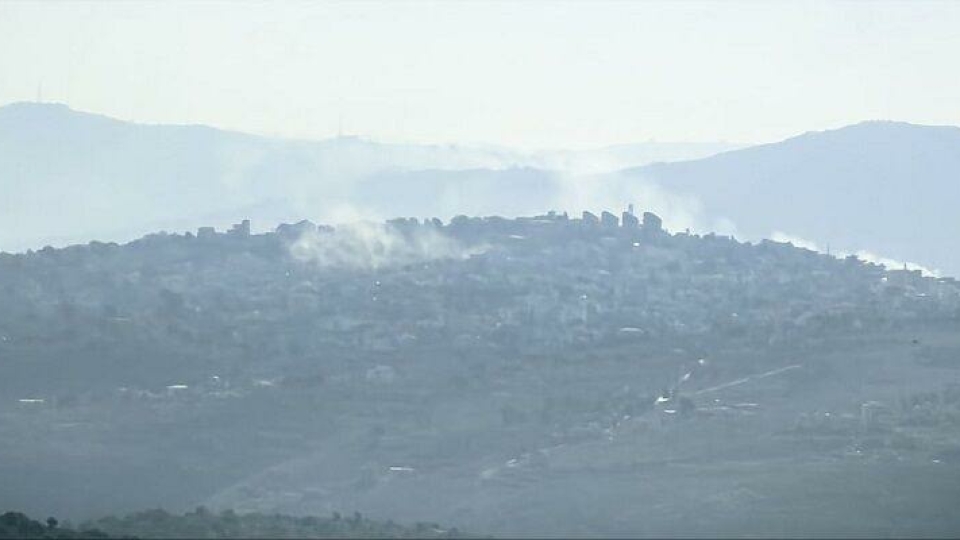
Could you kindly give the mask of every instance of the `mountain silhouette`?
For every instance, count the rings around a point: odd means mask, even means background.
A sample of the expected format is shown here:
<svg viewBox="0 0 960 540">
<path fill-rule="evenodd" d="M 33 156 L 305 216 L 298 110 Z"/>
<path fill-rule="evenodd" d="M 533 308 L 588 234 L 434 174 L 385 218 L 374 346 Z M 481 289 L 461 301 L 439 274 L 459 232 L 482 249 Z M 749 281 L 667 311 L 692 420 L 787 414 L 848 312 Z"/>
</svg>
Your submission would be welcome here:
<svg viewBox="0 0 960 540">
<path fill-rule="evenodd" d="M 126 241 L 157 230 L 186 230 L 208 225 L 223 227 L 250 217 L 258 227 L 306 218 L 324 221 L 389 218 L 398 215 L 438 216 L 447 219 L 461 212 L 524 213 L 542 211 L 549 201 L 513 194 L 514 187 L 526 193 L 542 184 L 545 169 L 561 168 L 600 172 L 661 160 L 697 157 L 736 147 L 726 143 L 643 143 L 579 151 L 551 151 L 525 153 L 499 147 L 381 143 L 350 136 L 318 141 L 279 139 L 232 132 L 199 125 L 138 124 L 73 110 L 64 104 L 22 103 L 0 107 L 0 227 L 0 250 L 17 251 L 98 240 Z M 439 186 L 445 191 L 442 197 L 422 190 Z"/>
<path fill-rule="evenodd" d="M 735 224 L 737 237 L 757 239 L 779 233 L 813 242 L 821 248 L 852 253 L 863 250 L 937 269 L 952 275 L 960 274 L 960 253 L 951 249 L 960 231 L 960 127 L 928 126 L 896 122 L 870 121 L 834 130 L 808 133 L 780 142 L 736 150 L 693 161 L 655 164 L 623 171 L 621 182 L 652 181 L 667 191 L 696 198 L 706 216 L 727 218 Z"/>
</svg>

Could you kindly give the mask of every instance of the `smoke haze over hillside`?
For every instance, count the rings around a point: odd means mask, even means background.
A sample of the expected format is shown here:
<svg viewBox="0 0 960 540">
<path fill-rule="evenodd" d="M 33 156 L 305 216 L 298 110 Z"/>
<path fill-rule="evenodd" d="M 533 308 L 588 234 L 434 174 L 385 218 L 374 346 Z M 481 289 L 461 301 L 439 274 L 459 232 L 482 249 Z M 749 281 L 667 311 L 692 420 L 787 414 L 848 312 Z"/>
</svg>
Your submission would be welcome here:
<svg viewBox="0 0 960 540">
<path fill-rule="evenodd" d="M 301 218 L 332 224 L 406 216 L 448 220 L 457 215 L 531 215 L 552 210 L 576 213 L 629 206 L 660 213 L 669 229 L 715 232 L 757 241 L 775 234 L 801 238 L 835 254 L 853 253 L 890 264 L 902 262 L 956 275 L 960 262 L 942 248 L 956 218 L 948 204 L 959 197 L 952 179 L 959 169 L 960 129 L 871 122 L 839 130 L 808 134 L 779 143 L 743 149 L 722 145 L 653 143 L 595 151 L 526 153 L 504 149 L 379 144 L 354 138 L 315 142 L 271 139 L 193 126 L 138 125 L 71 110 L 61 105 L 19 104 L 0 108 L 0 176 L 8 195 L 0 203 L 0 249 L 13 251 L 96 240 L 125 241 L 155 230 L 188 230 L 203 226 L 225 227 L 248 217 L 260 231 Z M 649 161 L 682 157 L 700 159 L 645 165 Z M 37 214 L 34 209 L 47 204 L 57 211 Z M 917 176 L 924 178 L 922 191 L 912 191 Z"/>
<path fill-rule="evenodd" d="M 418 227 L 406 234 L 394 226 L 368 222 L 356 222 L 351 224 L 338 226 L 336 233 L 312 230 L 302 233 L 290 246 L 290 253 L 294 259 L 311 263 L 323 267 L 374 270 L 392 266 L 403 265 L 447 259 L 458 260 L 483 252 L 483 247 L 469 247 L 435 229 Z"/>
<path fill-rule="evenodd" d="M 448 219 L 459 213 L 520 215 L 546 211 L 555 203 L 567 207 L 570 181 L 561 181 L 565 176 L 608 171 L 663 159 L 703 156 L 732 145 L 651 143 L 593 151 L 531 154 L 503 149 L 445 146 L 380 144 L 351 137 L 315 142 L 263 138 L 197 126 L 139 125 L 70 110 L 66 106 L 24 103 L 0 108 L 0 182 L 9 195 L 0 202 L 2 225 L 0 250 L 16 251 L 97 239 L 123 241 L 157 230 L 188 230 L 207 225 L 222 227 L 251 217 L 256 227 L 271 227 L 280 222 L 305 218 L 331 223 L 407 215 Z M 34 209 L 43 205 L 56 207 L 55 213 L 36 213 Z M 596 205 L 612 202 L 607 197 L 594 197 Z"/>
<path fill-rule="evenodd" d="M 960 80 L 960 2 L 672 0 L 402 0 L 250 2 L 175 0 L 0 1 L 0 538 L 497 538 L 959 538 L 960 518 Z"/>
</svg>

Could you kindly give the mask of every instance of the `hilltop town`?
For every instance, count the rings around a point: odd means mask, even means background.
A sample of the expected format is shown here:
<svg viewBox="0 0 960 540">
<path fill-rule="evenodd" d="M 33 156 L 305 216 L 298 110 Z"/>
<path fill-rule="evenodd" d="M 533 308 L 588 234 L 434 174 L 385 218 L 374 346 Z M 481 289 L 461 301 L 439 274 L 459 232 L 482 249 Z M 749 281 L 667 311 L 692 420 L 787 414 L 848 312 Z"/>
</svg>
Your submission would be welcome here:
<svg viewBox="0 0 960 540">
<path fill-rule="evenodd" d="M 254 235 L 247 220 L 222 233 L 208 227 L 186 234 L 157 233 L 123 245 L 100 242 L 0 256 L 0 436 L 0 455 L 13 467 L 58 471 L 74 462 L 67 446 L 79 445 L 112 473 L 71 479 L 104 496 L 104 513 L 163 504 L 311 514 L 360 511 L 379 518 L 438 521 L 480 533 L 524 532 L 490 518 L 520 497 L 529 502 L 508 512 L 532 531 L 552 530 L 537 512 L 542 505 L 570 504 L 578 474 L 639 476 L 646 482 L 608 492 L 603 506 L 675 482 L 694 481 L 685 469 L 670 475 L 650 464 L 698 461 L 709 468 L 748 453 L 759 473 L 791 452 L 800 452 L 798 469 L 829 475 L 853 459 L 920 466 L 919 474 L 960 454 L 958 374 L 960 285 L 954 280 L 832 256 L 770 241 L 750 244 L 725 236 L 665 231 L 659 216 L 629 210 L 619 213 L 548 214 L 526 218 L 395 219 L 384 223 L 335 227 L 302 221 Z M 687 521 L 691 535 L 731 508 L 753 504 L 766 487 L 721 485 L 703 492 L 704 515 Z M 611 534 L 636 528 L 592 507 L 601 522 L 556 522 L 557 533 L 575 526 Z M 654 534 L 689 503 L 674 499 L 661 515 L 638 514 Z"/>
<path fill-rule="evenodd" d="M 117 345 L 128 339 L 164 340 L 174 358 L 188 354 L 199 362 L 254 366 L 267 353 L 276 367 L 347 348 L 351 355 L 398 353 L 411 348 L 439 345 L 504 353 L 547 352 L 627 340 L 646 345 L 674 340 L 726 340 L 731 338 L 768 344 L 866 328 L 880 329 L 954 317 L 960 308 L 960 285 L 954 279 L 923 276 L 920 271 L 889 269 L 851 257 L 841 259 L 767 240 L 755 245 L 718 235 L 668 234 L 655 214 L 645 213 L 641 221 L 628 210 L 619 218 L 610 212 L 573 219 L 558 213 L 520 219 L 456 217 L 446 225 L 437 220 L 397 219 L 358 233 L 310 223 L 282 224 L 272 233 L 251 235 L 249 220 L 221 234 L 209 226 L 183 235 L 160 233 L 123 245 L 99 242 L 19 254 L 0 254 L 0 294 L 6 308 L 0 316 L 1 346 L 9 356 L 41 340 L 48 345 L 82 336 L 83 341 Z M 36 381 L 20 388 L 44 393 Z"/>
</svg>

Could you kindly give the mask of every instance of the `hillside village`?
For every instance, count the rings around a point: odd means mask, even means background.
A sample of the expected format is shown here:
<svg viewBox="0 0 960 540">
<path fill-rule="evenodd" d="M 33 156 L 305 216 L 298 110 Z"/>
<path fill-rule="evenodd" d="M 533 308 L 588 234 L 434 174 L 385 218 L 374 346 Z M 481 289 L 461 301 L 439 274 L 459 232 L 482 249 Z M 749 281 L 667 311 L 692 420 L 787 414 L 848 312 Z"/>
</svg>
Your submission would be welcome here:
<svg viewBox="0 0 960 540">
<path fill-rule="evenodd" d="M 176 504 L 307 514 L 360 511 L 378 518 L 439 521 L 477 532 L 518 532 L 490 518 L 515 496 L 531 500 L 522 517 L 540 532 L 536 501 L 556 498 L 580 471 L 633 476 L 650 463 L 712 455 L 705 463 L 719 463 L 744 451 L 747 441 L 764 441 L 756 459 L 792 450 L 836 465 L 855 455 L 930 465 L 960 456 L 958 374 L 960 285 L 954 280 L 832 256 L 770 241 L 750 244 L 725 236 L 667 232 L 657 215 L 628 211 L 571 216 L 554 212 L 527 218 L 396 219 L 380 224 L 335 227 L 303 221 L 253 235 L 248 220 L 222 232 L 205 226 L 192 234 L 157 233 L 123 245 L 100 242 L 0 256 L 0 416 L 0 455 L 13 467 L 55 471 L 80 459 L 112 464 L 116 473 L 69 478 L 104 496 L 104 512 Z M 86 518 L 98 509 L 77 507 L 71 511 Z M 739 492 L 724 505 L 749 504 Z M 36 497 L 57 497 L 40 485 Z"/>
<path fill-rule="evenodd" d="M 297 255 L 297 240 L 308 234 L 315 241 L 338 235 L 334 228 L 303 222 L 279 226 L 274 234 L 251 235 L 249 221 L 222 233 L 203 227 L 194 235 L 155 234 L 123 246 L 99 243 L 0 256 L 0 293 L 7 308 L 0 316 L 1 346 L 9 356 L 36 341 L 81 335 L 87 341 L 131 338 L 131 330 L 144 331 L 219 356 L 229 347 L 250 361 L 266 346 L 274 362 L 317 353 L 329 347 L 384 353 L 427 342 L 506 350 L 555 350 L 607 340 L 672 340 L 689 336 L 738 337 L 769 342 L 805 335 L 915 323 L 956 315 L 960 306 L 960 285 L 952 278 L 934 278 L 915 271 L 888 269 L 850 257 L 842 259 L 769 241 L 751 244 L 716 235 L 667 234 L 656 215 L 645 212 L 642 221 L 629 212 L 596 216 L 586 211 L 579 220 L 556 214 L 517 219 L 456 217 L 446 226 L 437 220 L 398 219 L 388 222 L 378 234 L 390 235 L 352 245 L 348 241 L 334 246 L 359 253 L 357 260 L 318 261 Z M 455 243 L 454 253 L 431 254 L 429 248 L 388 251 L 396 244 L 421 245 L 426 232 Z M 371 267 L 368 252 L 384 251 L 382 267 Z"/>
</svg>

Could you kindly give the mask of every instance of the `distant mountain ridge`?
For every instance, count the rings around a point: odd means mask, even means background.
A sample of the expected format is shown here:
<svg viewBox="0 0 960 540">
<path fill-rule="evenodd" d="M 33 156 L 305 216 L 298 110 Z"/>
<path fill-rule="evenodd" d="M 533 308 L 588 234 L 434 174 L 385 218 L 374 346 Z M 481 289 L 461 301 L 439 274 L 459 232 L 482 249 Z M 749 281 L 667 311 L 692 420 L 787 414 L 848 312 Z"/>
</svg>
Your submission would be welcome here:
<svg viewBox="0 0 960 540">
<path fill-rule="evenodd" d="M 911 262 L 952 275 L 960 275 L 960 255 L 950 250 L 960 229 L 955 207 L 960 198 L 960 128 L 873 120 L 833 130 L 806 133 L 783 141 L 744 148 L 723 143 L 645 143 L 586 151 L 516 152 L 501 148 L 376 143 L 353 137 L 319 141 L 285 140 L 231 132 L 198 125 L 154 125 L 130 123 L 53 104 L 19 103 L 0 108 L 0 249 L 10 251 L 99 240 L 127 241 L 157 230 L 183 231 L 206 225 L 225 227 L 248 217 L 260 228 L 307 218 L 328 223 L 405 216 L 450 218 L 457 214 L 519 216 L 553 209 L 574 212 L 635 205 L 661 214 L 669 228 L 719 232 L 750 240 L 772 237 L 839 253 L 857 253 Z"/>
<path fill-rule="evenodd" d="M 378 143 L 351 136 L 319 141 L 277 139 L 222 130 L 200 125 L 137 124 L 74 110 L 62 104 L 18 103 L 0 108 L 0 187 L 6 194 L 0 202 L 0 250 L 16 251 L 99 239 L 125 241 L 160 229 L 183 230 L 205 225 L 224 226 L 247 217 L 264 226 L 302 218 L 336 221 L 367 217 L 381 219 L 411 212 L 448 217 L 474 208 L 495 213 L 510 194 L 463 207 L 439 208 L 431 194 L 410 193 L 419 204 L 384 209 L 383 192 L 396 192 L 394 172 L 422 171 L 455 186 L 462 170 L 474 171 L 465 174 L 468 183 L 482 175 L 488 185 L 515 184 L 517 170 L 563 167 L 596 172 L 660 160 L 693 158 L 736 146 L 724 143 L 646 143 L 586 151 L 523 153 L 501 148 Z M 527 201 L 524 212 L 544 210 L 544 201 Z"/>
<path fill-rule="evenodd" d="M 960 128 L 949 126 L 924 126 L 899 122 L 869 121 L 834 130 L 807 133 L 781 142 L 736 150 L 693 161 L 657 164 L 623 171 L 625 182 L 651 181 L 672 192 L 697 198 L 705 215 L 728 217 L 736 226 L 737 234 L 747 238 L 769 237 L 777 232 L 816 243 L 822 249 L 852 252 L 867 250 L 936 268 L 953 275 L 960 273 L 960 254 L 953 250 L 960 228 L 957 206 L 960 201 Z"/>
<path fill-rule="evenodd" d="M 205 224 L 222 225 L 251 214 L 263 221 L 280 221 L 295 215 L 308 216 L 320 182 L 325 198 L 343 197 L 343 180 L 389 169 L 493 167 L 505 159 L 495 151 L 463 151 L 436 146 L 380 145 L 352 138 L 316 142 L 274 139 L 231 132 L 198 125 L 157 125 L 133 124 L 94 114 L 73 111 L 64 105 L 21 103 L 0 108 L 0 186 L 7 194 L 0 203 L 4 233 L 0 233 L 0 249 L 13 250 L 41 247 L 38 242 L 69 243 L 95 239 L 130 239 L 159 228 L 190 228 Z"/>
</svg>

